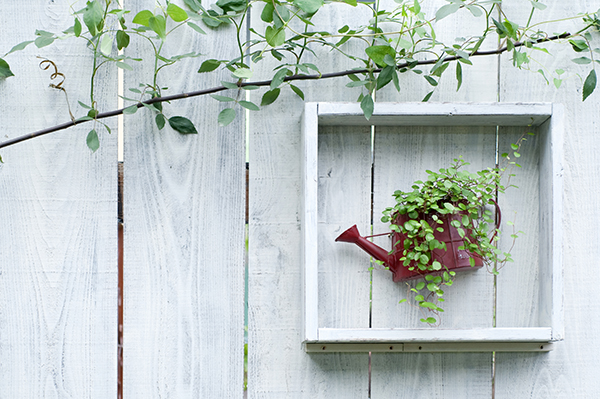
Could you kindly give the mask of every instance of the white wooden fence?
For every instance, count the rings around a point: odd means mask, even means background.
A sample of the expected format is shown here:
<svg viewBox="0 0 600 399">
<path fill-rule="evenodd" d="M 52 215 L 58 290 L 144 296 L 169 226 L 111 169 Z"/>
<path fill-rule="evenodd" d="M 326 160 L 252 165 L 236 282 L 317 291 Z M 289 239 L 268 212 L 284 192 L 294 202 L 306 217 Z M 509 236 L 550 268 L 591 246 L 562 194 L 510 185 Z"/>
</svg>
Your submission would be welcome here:
<svg viewBox="0 0 600 399">
<path fill-rule="evenodd" d="M 559 244 L 564 270 L 564 338 L 548 353 L 447 353 L 306 353 L 303 347 L 301 221 L 302 217 L 301 118 L 305 104 L 288 89 L 275 104 L 249 116 L 249 271 L 248 398 L 404 398 L 522 398 L 588 398 L 600 395 L 600 380 L 594 376 L 599 354 L 594 334 L 600 326 L 594 271 L 600 251 L 593 225 L 599 218 L 598 93 L 582 103 L 578 76 L 565 81 L 560 89 L 547 85 L 538 74 L 514 69 L 508 55 L 473 59 L 474 67 L 464 69 L 463 87 L 458 93 L 452 79 L 443 79 L 431 102 L 551 102 L 565 105 L 562 230 L 564 241 Z M 168 130 L 158 131 L 146 110 L 125 118 L 124 191 L 124 398 L 239 398 L 243 397 L 244 287 L 245 120 L 241 118 L 225 128 L 217 128 L 216 114 L 223 106 L 209 98 L 197 98 L 164 105 L 173 114 L 191 116 L 200 134 L 184 136 Z M 1 150 L 0 174 L 0 398 L 117 398 L 117 137 L 98 128 L 102 147 L 91 155 L 84 138 L 91 126 L 81 126 Z M 72 102 L 88 96 L 89 52 L 81 45 L 60 41 L 42 50 L 31 46 L 9 59 L 17 76 L 0 82 L 0 141 L 69 120 L 64 93 L 48 88 L 49 74 L 38 67 L 37 55 L 53 60 L 67 77 L 64 85 Z M 349 249 L 330 241 L 336 234 L 325 227 L 333 223 L 344 229 L 357 222 L 365 232 L 370 222 L 371 138 L 369 128 L 342 129 L 331 127 L 319 141 L 319 189 L 326 194 L 320 215 L 319 259 L 343 258 Z M 329 293 L 319 304 L 319 322 L 328 327 L 395 327 L 402 308 L 389 303 L 403 288 L 390 284 L 388 271 L 374 270 L 372 301 L 368 258 L 357 251 L 357 257 L 320 270 L 320 287 Z M 449 142 L 436 138 L 436 132 L 410 131 L 402 137 L 419 151 L 411 153 L 395 152 L 397 131 L 375 129 L 374 220 L 387 203 L 396 173 L 439 167 L 441 162 L 468 151 L 474 164 L 484 164 L 493 157 L 494 142 L 483 132 L 453 128 L 457 141 Z M 507 266 L 498 279 L 498 326 L 535 327 L 539 304 L 536 246 L 537 216 L 523 211 L 514 220 L 534 233 L 519 240 L 514 263 Z M 71 24 L 68 0 L 1 2 L 0 7 L 0 54 L 32 37 L 35 28 L 58 32 Z M 467 298 L 468 308 L 444 319 L 450 328 L 492 326 L 493 289 L 490 276 L 481 271 L 460 280 L 451 296 Z M 196 74 L 198 59 L 162 76 L 172 93 L 217 85 L 228 75 Z M 339 80 L 299 83 L 308 101 L 354 101 L 358 94 Z M 230 41 L 214 31 L 203 37 L 189 32 L 180 36 L 181 49 L 192 46 L 218 59 L 234 53 Z M 417 76 L 401 76 L 401 94 L 385 89 L 377 93 L 377 102 L 419 102 L 428 90 Z M 117 70 L 101 68 L 96 95 L 101 111 L 117 108 Z M 333 24 L 358 24 L 369 15 L 341 5 L 327 7 L 316 16 Z M 543 18 L 551 20 L 579 10 L 599 8 L 596 0 L 552 1 Z M 550 70 L 567 65 L 567 74 L 581 71 L 567 60 L 576 56 L 549 44 L 552 56 L 538 55 Z M 445 19 L 435 26 L 440 36 L 459 37 L 462 27 L 473 22 L 466 16 Z M 524 181 L 517 197 L 506 197 L 517 208 L 539 195 L 537 184 Z M 324 73 L 353 65 L 324 50 L 318 60 Z M 505 0 L 502 7 L 508 14 L 528 17 L 530 2 Z M 149 79 L 149 71 L 140 68 L 125 74 L 125 89 Z M 127 0 L 127 7 L 152 8 L 154 0 Z M 271 78 L 268 67 L 257 65 L 254 79 Z M 259 12 L 252 13 L 251 26 L 260 25 Z M 445 2 L 436 0 L 424 5 L 432 10 Z M 535 170 L 535 139 L 529 160 Z M 555 31 L 570 30 L 570 23 L 562 23 Z M 476 287 L 466 293 L 457 291 L 461 287 Z M 251 92 L 257 103 L 262 93 Z M 116 131 L 116 119 L 107 124 Z"/>
</svg>

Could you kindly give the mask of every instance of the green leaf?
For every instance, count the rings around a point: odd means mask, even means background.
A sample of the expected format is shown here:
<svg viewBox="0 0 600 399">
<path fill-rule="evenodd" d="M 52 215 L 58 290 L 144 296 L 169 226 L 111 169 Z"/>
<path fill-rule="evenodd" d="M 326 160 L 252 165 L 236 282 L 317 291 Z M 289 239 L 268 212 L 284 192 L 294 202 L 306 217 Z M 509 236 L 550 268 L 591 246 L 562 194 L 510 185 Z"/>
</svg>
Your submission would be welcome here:
<svg viewBox="0 0 600 399">
<path fill-rule="evenodd" d="M 578 58 L 572 59 L 572 62 L 583 65 L 588 64 L 592 62 L 591 59 L 590 59 L 586 57 L 580 57 Z"/>
<path fill-rule="evenodd" d="M 232 122 L 235 118 L 236 114 L 234 109 L 230 108 L 225 108 L 227 109 L 222 110 L 218 116 L 218 122 L 220 126 L 226 126 Z"/>
<path fill-rule="evenodd" d="M 303 100 L 305 99 L 305 97 L 303 92 L 301 89 L 294 85 L 290 84 L 291 89 L 293 90 L 295 94 Z"/>
<path fill-rule="evenodd" d="M 184 0 L 184 2 L 189 8 L 195 12 L 199 12 L 201 9 L 201 4 L 200 0 Z"/>
<path fill-rule="evenodd" d="M 400 304 L 408 301 L 406 300 L 408 299 L 403 299 L 399 301 Z"/>
<path fill-rule="evenodd" d="M 269 3 L 266 3 L 262 11 L 261 16 L 261 20 L 267 23 L 269 23 L 273 22 L 273 19 L 274 7 L 272 3 L 268 2 Z"/>
<path fill-rule="evenodd" d="M 167 14 L 176 22 L 180 22 L 184 21 L 189 18 L 187 12 L 178 6 L 172 3 L 170 3 L 167 7 Z"/>
<path fill-rule="evenodd" d="M 233 73 L 234 76 L 241 79 L 247 79 L 251 78 L 253 73 L 252 72 L 250 69 L 246 68 L 237 68 Z"/>
<path fill-rule="evenodd" d="M 150 18 L 154 17 L 153 13 L 148 10 L 144 10 L 137 13 L 132 22 L 141 25 L 145 26 L 150 27 L 149 22 Z"/>
<path fill-rule="evenodd" d="M 533 7 L 540 10 L 544 10 L 548 7 L 545 4 L 541 3 L 536 0 L 530 0 L 530 2 L 532 6 Z"/>
<path fill-rule="evenodd" d="M 239 87 L 236 83 L 221 81 L 221 84 L 225 87 L 232 90 L 238 90 L 239 88 Z"/>
<path fill-rule="evenodd" d="M 166 40 L 166 22 L 165 18 L 161 15 L 157 15 L 150 18 L 148 22 L 150 27 L 163 41 Z"/>
<path fill-rule="evenodd" d="M 206 33 L 201 27 L 194 23 L 190 22 L 188 22 L 187 25 L 199 33 L 207 35 L 206 34 Z"/>
<path fill-rule="evenodd" d="M 459 61 L 456 64 L 456 71 L 457 87 L 456 91 L 460 91 L 459 90 L 462 84 L 462 67 Z"/>
<path fill-rule="evenodd" d="M 319 8 L 323 6 L 323 0 L 294 0 L 293 3 L 294 5 L 309 15 L 311 15 L 317 12 Z"/>
<path fill-rule="evenodd" d="M 447 62 L 435 66 L 430 72 L 432 76 L 434 76 L 441 77 L 441 76 L 446 69 L 447 69 L 450 64 L 451 63 Z"/>
<path fill-rule="evenodd" d="M 165 118 L 163 114 L 159 113 L 160 114 L 157 114 L 155 118 L 155 122 L 159 130 L 162 130 L 164 127 L 166 122 Z"/>
<path fill-rule="evenodd" d="M 287 68 L 282 68 L 275 74 L 272 80 L 270 85 L 270 89 L 272 90 L 278 87 L 283 83 L 284 79 L 289 71 Z"/>
<path fill-rule="evenodd" d="M 133 105 L 123 109 L 123 114 L 132 114 L 136 113 L 138 109 L 137 105 Z"/>
<path fill-rule="evenodd" d="M 387 65 L 384 60 L 386 54 L 392 56 L 390 57 L 395 57 L 396 53 L 392 47 L 388 45 L 375 45 L 369 47 L 365 49 L 366 54 L 380 67 L 384 67 Z"/>
<path fill-rule="evenodd" d="M 596 75 L 595 70 L 592 69 L 586 79 L 584 83 L 583 90 L 583 101 L 585 101 L 589 95 L 591 95 L 595 88 L 596 87 L 597 79 Z"/>
<path fill-rule="evenodd" d="M 244 11 L 247 5 L 247 0 L 218 0 L 216 4 L 219 7 L 226 13 L 231 12 L 240 12 Z"/>
<path fill-rule="evenodd" d="M 371 117 L 373 113 L 374 109 L 374 103 L 372 97 L 369 95 L 365 95 L 361 101 L 360 106 L 363 112 L 366 119 L 369 120 Z"/>
<path fill-rule="evenodd" d="M 254 111 L 259 111 L 260 109 L 257 105 L 251 102 L 242 100 L 238 102 L 241 106 L 249 110 Z"/>
<path fill-rule="evenodd" d="M 396 63 L 395 58 L 388 54 L 386 54 L 383 60 L 386 65 L 391 66 L 396 66 Z"/>
<path fill-rule="evenodd" d="M 396 70 L 395 66 L 385 66 L 379 75 L 377 79 L 377 90 L 378 90 L 382 88 L 388 84 L 393 79 L 393 75 L 396 74 Z"/>
<path fill-rule="evenodd" d="M 126 63 L 121 61 L 117 61 L 116 64 L 116 66 L 122 69 L 130 71 L 133 71 L 133 67 Z"/>
<path fill-rule="evenodd" d="M 213 94 L 209 95 L 216 100 L 222 102 L 231 102 L 235 101 L 235 99 L 230 97 Z"/>
<path fill-rule="evenodd" d="M 79 18 L 75 18 L 74 27 L 74 34 L 77 38 L 78 37 L 81 35 L 82 30 L 82 26 L 80 20 L 79 22 Z"/>
<path fill-rule="evenodd" d="M 14 75 L 10 69 L 10 67 L 9 65 L 4 59 L 0 58 L 0 78 L 5 78 L 9 77 L 14 76 Z"/>
<path fill-rule="evenodd" d="M 265 37 L 268 44 L 273 47 L 277 47 L 281 45 L 285 42 L 285 28 L 276 29 L 271 26 L 267 26 L 265 34 Z"/>
<path fill-rule="evenodd" d="M 425 75 L 424 77 L 430 85 L 435 86 L 439 85 L 438 84 L 438 82 L 432 77 L 428 75 Z"/>
<path fill-rule="evenodd" d="M 92 36 L 96 36 L 102 28 L 103 24 L 104 13 L 102 8 L 98 1 L 88 1 L 87 5 L 84 11 L 83 20 L 89 31 Z"/>
<path fill-rule="evenodd" d="M 120 50 L 127 47 L 129 45 L 130 41 L 130 37 L 127 33 L 122 30 L 118 30 L 116 34 L 117 47 L 119 51 Z"/>
<path fill-rule="evenodd" d="M 582 52 L 588 50 L 588 46 L 587 43 L 583 40 L 569 40 L 569 42 L 572 46 L 572 47 L 575 52 Z"/>
<path fill-rule="evenodd" d="M 202 21 L 208 26 L 212 28 L 216 28 L 222 24 L 225 23 L 229 23 L 227 19 L 219 18 L 218 19 L 219 15 L 213 10 L 209 10 L 203 14 L 202 15 Z"/>
<path fill-rule="evenodd" d="M 414 0 L 413 7 L 413 11 L 415 14 L 419 14 L 421 10 L 420 4 L 418 0 Z"/>
<path fill-rule="evenodd" d="M 7 55 L 11 53 L 25 49 L 28 45 L 34 42 L 35 41 L 26 41 L 16 45 L 7 53 L 5 54 Z"/>
<path fill-rule="evenodd" d="M 55 39 L 54 37 L 44 36 L 39 36 L 39 37 L 35 39 L 34 44 L 35 42 L 36 47 L 41 48 L 49 45 L 52 44 Z"/>
<path fill-rule="evenodd" d="M 37 36 L 45 36 L 50 37 L 54 36 L 54 34 L 50 32 L 42 30 L 40 30 L 36 29 L 35 34 Z"/>
<path fill-rule="evenodd" d="M 400 92 L 400 88 L 398 74 L 396 73 L 395 72 L 392 76 L 392 80 L 395 87 L 398 92 Z"/>
<path fill-rule="evenodd" d="M 112 50 L 112 39 L 110 35 L 106 34 L 102 36 L 102 39 L 100 45 L 100 50 L 104 55 L 109 56 Z"/>
<path fill-rule="evenodd" d="M 277 89 L 270 90 L 266 92 L 263 96 L 261 100 L 261 106 L 263 106 L 268 105 L 274 102 L 278 97 L 280 93 L 280 88 L 275 88 Z"/>
<path fill-rule="evenodd" d="M 429 92 L 423 99 L 422 102 L 428 102 L 434 92 L 435 91 L 433 91 Z"/>
<path fill-rule="evenodd" d="M 466 7 L 471 13 L 474 17 L 479 17 L 484 14 L 483 13 L 482 11 L 479 7 L 472 5 L 467 5 Z"/>
<path fill-rule="evenodd" d="M 200 70 L 199 68 L 198 73 L 209 72 L 213 71 L 219 67 L 221 63 L 221 62 L 215 59 L 211 59 L 204 61 L 201 65 Z"/>
<path fill-rule="evenodd" d="M 442 6 L 436 13 L 436 20 L 440 20 L 456 12 L 460 8 L 460 4 L 449 4 Z"/>
<path fill-rule="evenodd" d="M 86 139 L 86 143 L 92 152 L 94 152 L 98 149 L 100 145 L 98 136 L 96 130 L 92 129 L 88 134 Z"/>
<path fill-rule="evenodd" d="M 181 134 L 196 134 L 198 133 L 195 127 L 192 122 L 188 119 L 184 117 L 180 116 L 175 116 L 168 119 L 169 125 L 175 130 Z"/>
<path fill-rule="evenodd" d="M 559 89 L 562 83 L 562 79 L 560 79 L 554 78 L 553 81 L 554 79 L 554 84 L 557 89 Z"/>
</svg>

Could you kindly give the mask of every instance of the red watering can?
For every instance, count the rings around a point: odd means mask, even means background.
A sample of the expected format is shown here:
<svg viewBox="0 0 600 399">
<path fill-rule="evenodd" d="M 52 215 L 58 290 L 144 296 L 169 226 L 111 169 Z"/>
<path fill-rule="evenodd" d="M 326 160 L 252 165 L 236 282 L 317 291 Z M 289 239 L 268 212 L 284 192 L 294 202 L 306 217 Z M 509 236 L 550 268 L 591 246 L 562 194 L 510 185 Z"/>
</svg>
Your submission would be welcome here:
<svg viewBox="0 0 600 399">
<path fill-rule="evenodd" d="M 415 279 L 425 275 L 440 272 L 425 270 L 419 270 L 415 262 L 405 267 L 401 259 L 404 246 L 404 241 L 408 236 L 398 232 L 391 232 L 393 250 L 389 252 L 373 243 L 360 235 L 355 224 L 336 238 L 335 242 L 347 242 L 356 244 L 374 258 L 382 262 L 393 274 L 393 281 L 397 282 Z M 446 243 L 447 250 L 439 249 L 433 249 L 431 263 L 436 260 L 445 266 L 442 270 L 461 271 L 470 270 L 474 267 L 479 268 L 483 266 L 483 262 L 481 258 L 463 249 L 457 249 L 464 245 L 464 239 L 459 234 L 456 228 L 450 224 L 452 220 L 460 220 L 463 213 L 460 212 L 456 214 L 438 215 L 443 224 L 437 226 L 443 227 L 443 233 L 434 229 L 434 236 L 436 240 Z M 408 215 L 397 214 L 393 224 L 400 225 L 409 220 Z M 498 218 L 497 227 L 499 227 L 501 215 L 498 205 L 496 204 Z M 432 226 L 437 224 L 429 217 L 424 219 Z M 471 266 L 470 258 L 474 259 L 475 266 Z M 467 237 L 471 236 L 468 231 Z M 412 271 L 408 269 L 414 267 Z"/>
</svg>

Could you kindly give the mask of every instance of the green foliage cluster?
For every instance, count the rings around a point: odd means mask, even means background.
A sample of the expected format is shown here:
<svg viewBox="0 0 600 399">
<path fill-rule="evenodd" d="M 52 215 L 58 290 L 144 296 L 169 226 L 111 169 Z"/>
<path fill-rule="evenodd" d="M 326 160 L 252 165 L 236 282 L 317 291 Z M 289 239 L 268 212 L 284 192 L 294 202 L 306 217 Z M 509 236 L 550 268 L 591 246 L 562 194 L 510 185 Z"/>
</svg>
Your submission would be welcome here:
<svg viewBox="0 0 600 399">
<path fill-rule="evenodd" d="M 502 178 L 507 171 L 507 167 L 492 167 L 473 173 L 465 169 L 469 164 L 459 157 L 447 168 L 443 168 L 436 172 L 427 169 L 428 179 L 424 181 L 418 180 L 413 183 L 411 191 L 396 191 L 393 195 L 397 203 L 383 211 L 382 223 L 390 223 L 390 229 L 401 234 L 404 239 L 394 245 L 394 251 L 402 251 L 399 260 L 410 270 L 420 271 L 426 279 L 409 288 L 418 307 L 427 309 L 436 314 L 444 311 L 439 303 L 444 302 L 444 286 L 452 286 L 455 273 L 433 255 L 436 250 L 447 250 L 446 243 L 435 238 L 436 232 L 444 232 L 444 219 L 448 222 L 464 240 L 463 244 L 457 248 L 471 253 L 470 265 L 475 267 L 475 258 L 481 259 L 487 266 L 489 271 L 494 274 L 507 262 L 513 261 L 509 252 L 502 251 L 496 246 L 501 234 L 501 229 L 496 227 L 493 212 L 486 208 L 497 206 L 496 199 L 498 193 L 504 193 L 509 186 L 503 185 Z M 516 144 L 512 144 L 512 157 L 518 157 L 523 138 Z M 434 316 L 421 318 L 422 322 L 434 324 L 438 321 Z M 515 161 L 509 161 L 509 166 L 519 166 Z M 398 215 L 406 215 L 401 224 Z M 512 233 L 513 243 L 519 233 Z M 505 158 L 509 160 L 509 154 L 503 154 Z"/>
<path fill-rule="evenodd" d="M 461 88 L 464 68 L 472 65 L 472 57 L 494 53 L 509 52 L 515 67 L 539 72 L 549 85 L 551 79 L 558 89 L 565 78 L 565 69 L 557 69 L 551 72 L 542 68 L 535 71 L 535 52 L 549 53 L 542 43 L 552 41 L 571 46 L 578 56 L 573 62 L 591 67 L 583 83 L 583 101 L 595 90 L 596 79 L 594 54 L 600 51 L 592 46 L 592 32 L 600 26 L 599 13 L 584 13 L 564 18 L 582 20 L 582 28 L 573 34 L 565 32 L 552 36 L 541 29 L 545 22 L 531 23 L 533 14 L 544 10 L 547 6 L 540 0 L 527 0 L 531 7 L 528 21 L 522 25 L 516 22 L 519 16 L 510 17 L 503 12 L 501 0 L 448 0 L 431 16 L 425 15 L 424 6 L 427 0 L 398 0 L 392 9 L 383 9 L 378 2 L 361 2 L 354 0 L 220 0 L 206 9 L 199 0 L 184 0 L 180 7 L 170 0 L 158 0 L 154 9 L 143 10 L 134 15 L 120 5 L 118 0 L 89 0 L 79 9 L 72 9 L 73 25 L 59 33 L 36 29 L 34 39 L 14 45 L 0 60 L 0 79 L 14 76 L 6 57 L 32 44 L 41 49 L 60 39 L 84 40 L 93 55 L 89 99 L 78 103 L 87 112 L 76 121 L 94 121 L 94 127 L 88 135 L 87 143 L 94 152 L 100 144 L 95 127 L 101 113 L 94 98 L 96 74 L 100 68 L 112 65 L 130 72 L 136 63 L 153 64 L 153 77 L 130 90 L 133 95 L 124 99 L 132 103 L 118 113 L 131 114 L 143 107 L 152 111 L 158 129 L 163 129 L 167 125 L 182 134 L 196 133 L 193 122 L 183 116 L 168 116 L 160 105 L 168 82 L 159 82 L 160 71 L 187 58 L 200 58 L 198 72 L 203 73 L 225 70 L 231 73 L 230 78 L 209 93 L 215 100 L 229 104 L 217 117 L 220 125 L 225 126 L 232 122 L 240 109 L 255 111 L 276 101 L 283 89 L 289 89 L 304 100 L 304 93 L 293 81 L 341 76 L 348 76 L 347 88 L 360 88 L 358 99 L 367 120 L 373 114 L 375 92 L 391 84 L 396 90 L 401 91 L 400 74 L 412 74 L 424 78 L 431 89 L 423 96 L 423 102 L 430 99 L 445 73 L 453 63 L 457 90 Z M 235 42 L 239 52 L 230 59 L 216 59 L 214 55 L 191 51 L 174 56 L 166 56 L 164 50 L 173 32 L 182 29 L 189 29 L 202 36 L 208 29 L 218 31 L 228 26 L 235 28 Z M 458 13 L 467 13 L 482 21 L 483 30 L 444 44 L 436 35 L 434 23 Z M 352 12 L 352 8 L 366 8 L 373 17 L 362 26 L 318 26 L 314 17 L 319 11 L 337 2 Z M 245 99 L 244 91 L 257 90 L 261 86 L 250 81 L 258 63 L 266 59 L 276 62 L 267 89 L 258 105 Z M 324 74 L 320 69 L 315 51 L 320 48 L 326 48 L 355 62 L 355 68 Z M 251 8 L 260 13 L 263 25 L 249 27 L 249 39 L 245 28 Z M 136 40 L 147 41 L 152 49 L 151 54 L 135 54 L 131 44 Z M 498 51 L 480 51 L 483 45 L 489 41 L 495 48 L 500 40 Z M 215 93 L 229 89 L 238 94 L 228 96 Z M 222 34 L 229 34 L 230 29 L 225 29 Z"/>
</svg>

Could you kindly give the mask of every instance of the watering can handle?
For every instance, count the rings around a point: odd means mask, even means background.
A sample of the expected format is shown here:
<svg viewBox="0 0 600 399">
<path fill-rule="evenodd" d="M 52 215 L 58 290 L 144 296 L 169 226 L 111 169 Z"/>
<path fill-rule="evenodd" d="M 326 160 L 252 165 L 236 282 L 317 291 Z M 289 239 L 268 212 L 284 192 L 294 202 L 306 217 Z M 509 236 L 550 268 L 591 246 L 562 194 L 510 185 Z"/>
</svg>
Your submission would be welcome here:
<svg viewBox="0 0 600 399">
<path fill-rule="evenodd" d="M 497 219 L 496 228 L 490 240 L 490 244 L 491 244 L 497 233 L 497 231 L 500 227 L 501 223 L 501 212 L 500 208 L 498 204 L 494 199 L 490 199 L 490 200 L 495 206 L 497 214 Z"/>
</svg>

